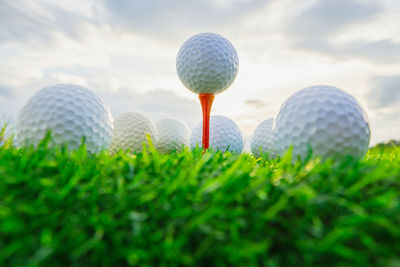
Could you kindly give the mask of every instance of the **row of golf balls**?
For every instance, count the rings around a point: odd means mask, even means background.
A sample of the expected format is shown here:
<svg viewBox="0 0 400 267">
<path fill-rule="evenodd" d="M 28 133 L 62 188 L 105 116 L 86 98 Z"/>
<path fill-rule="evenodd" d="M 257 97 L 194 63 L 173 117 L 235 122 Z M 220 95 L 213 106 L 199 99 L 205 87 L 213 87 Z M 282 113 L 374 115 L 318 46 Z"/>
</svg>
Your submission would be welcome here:
<svg viewBox="0 0 400 267">
<path fill-rule="evenodd" d="M 190 136 L 188 127 L 182 121 L 172 118 L 168 118 L 160 120 L 154 125 L 150 119 L 139 113 L 129 112 L 116 117 L 114 124 L 114 131 L 112 141 L 110 147 L 110 151 L 115 152 L 122 150 L 127 150 L 137 152 L 143 151 L 143 144 L 147 143 L 147 138 L 151 138 L 151 141 L 155 143 L 155 148 L 162 153 L 167 153 L 173 151 L 180 151 L 185 147 L 197 148 L 196 146 L 201 147 L 202 139 L 202 122 L 195 127 Z M 222 116 L 212 116 L 210 122 L 210 147 L 216 150 L 228 151 L 239 153 L 243 151 L 243 139 L 241 131 L 235 123 L 229 118 Z"/>
<path fill-rule="evenodd" d="M 54 144 L 61 144 L 67 142 L 70 148 L 76 149 L 80 144 L 84 135 L 89 152 L 97 152 L 107 147 L 112 151 L 125 150 L 140 152 L 146 139 L 146 135 L 150 136 L 158 149 L 162 152 L 167 152 L 171 150 L 178 150 L 189 143 L 192 148 L 201 144 L 202 130 L 201 121 L 194 129 L 189 140 L 189 133 L 187 128 L 182 122 L 172 119 L 161 120 L 154 126 L 152 122 L 143 115 L 135 113 L 126 113 L 116 118 L 114 122 L 109 109 L 99 97 L 89 90 L 81 86 L 66 84 L 61 84 L 42 89 L 33 96 L 25 105 L 18 116 L 17 131 L 17 138 L 20 145 L 37 145 L 48 130 L 52 131 Z M 314 86 L 299 91 L 292 96 L 284 103 L 275 119 L 267 119 L 256 128 L 250 140 L 250 148 L 254 155 L 260 156 L 262 151 L 271 155 L 282 154 L 293 144 L 293 156 L 305 157 L 310 149 L 317 155 L 322 157 L 333 156 L 337 154 L 347 154 L 357 157 L 362 157 L 367 151 L 370 138 L 370 132 L 368 120 L 364 112 L 358 103 L 352 96 L 337 88 L 329 86 Z M 237 125 L 231 119 L 221 116 L 212 116 L 210 123 L 210 147 L 216 150 L 229 150 L 236 153 L 243 152 L 243 137 Z"/>
<path fill-rule="evenodd" d="M 17 121 L 17 141 L 20 146 L 38 145 L 48 131 L 52 132 L 51 145 L 61 145 L 67 143 L 70 150 L 79 148 L 84 136 L 86 146 L 89 152 L 95 153 L 107 148 L 112 152 L 123 150 L 128 150 L 132 152 L 141 152 L 146 141 L 149 136 L 156 148 L 162 152 L 168 152 L 174 150 L 179 150 L 190 143 L 192 148 L 201 146 L 202 132 L 201 123 L 194 129 L 190 139 L 188 127 L 181 121 L 174 119 L 164 119 L 159 121 L 154 125 L 150 119 L 139 113 L 129 112 L 118 116 L 114 120 L 109 109 L 102 99 L 86 88 L 78 85 L 68 84 L 59 84 L 42 89 L 34 94 L 27 102 L 19 113 Z M 229 149 L 234 152 L 240 153 L 243 148 L 243 140 L 241 132 L 235 123 L 228 118 L 221 116 L 212 116 L 211 121 L 211 144 L 214 149 L 225 150 Z"/>
</svg>

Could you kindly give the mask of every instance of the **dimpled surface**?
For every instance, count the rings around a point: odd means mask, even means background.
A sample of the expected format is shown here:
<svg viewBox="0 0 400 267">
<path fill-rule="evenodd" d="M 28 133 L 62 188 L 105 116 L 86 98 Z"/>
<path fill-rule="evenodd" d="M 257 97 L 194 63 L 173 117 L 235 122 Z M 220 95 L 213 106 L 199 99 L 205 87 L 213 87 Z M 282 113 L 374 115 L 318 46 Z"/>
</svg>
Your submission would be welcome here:
<svg viewBox="0 0 400 267">
<path fill-rule="evenodd" d="M 152 121 L 148 118 L 142 114 L 138 113 L 131 112 L 127 112 L 115 118 L 114 124 L 114 128 L 111 146 L 110 147 L 110 152 L 116 152 L 120 150 L 140 153 L 143 149 L 143 143 L 147 143 L 147 135 L 150 136 L 153 143 L 156 141 L 157 136 L 156 129 Z"/>
<path fill-rule="evenodd" d="M 229 87 L 233 82 L 237 74 L 239 63 L 237 53 L 232 44 L 224 37 L 218 34 L 210 33 L 200 33 L 190 38 L 183 44 L 178 53 L 176 63 L 178 75 L 184 85 L 190 90 L 196 93 L 211 93 L 215 94 L 223 91 Z"/>
<path fill-rule="evenodd" d="M 250 144 L 250 149 L 254 156 L 256 157 L 260 157 L 261 155 L 261 150 L 263 154 L 264 153 L 268 153 L 270 156 L 274 156 L 275 152 L 272 129 L 274 120 L 273 118 L 269 118 L 260 123 L 256 128 L 253 133 L 251 137 Z"/>
<path fill-rule="evenodd" d="M 337 88 L 329 86 L 312 86 L 299 91 L 290 97 L 282 106 L 275 120 L 274 133 L 274 140 L 279 154 L 281 155 L 293 144 L 293 157 L 300 155 L 303 159 L 308 153 L 308 149 L 311 148 L 314 155 L 320 156 L 324 158 L 340 154 L 345 155 L 351 155 L 358 158 L 364 156 L 368 149 L 370 138 L 370 130 L 368 120 L 366 115 L 358 103 L 352 96 Z"/>
<path fill-rule="evenodd" d="M 112 116 L 108 108 L 101 99 L 85 87 L 69 84 L 60 84 L 53 86 L 47 87 L 34 94 L 27 102 L 20 112 L 17 121 L 17 134 L 18 144 L 23 146 L 30 145 L 37 145 L 49 129 L 52 133 L 52 144 L 57 146 L 68 142 L 68 148 L 72 149 L 76 149 L 81 145 L 82 137 L 86 138 L 87 151 L 94 153 L 99 151 L 108 147 L 111 141 L 112 133 Z"/>
<path fill-rule="evenodd" d="M 156 144 L 156 149 L 162 153 L 167 153 L 173 151 L 182 151 L 183 147 L 189 147 L 189 131 L 186 125 L 182 121 L 175 119 L 167 118 L 160 120 L 156 123 L 156 127 L 158 134 L 158 138 Z"/>
<path fill-rule="evenodd" d="M 235 153 L 241 153 L 243 149 L 243 138 L 242 134 L 240 130 L 233 120 L 223 116 L 215 115 L 210 117 L 209 147 L 215 150 L 219 150 L 224 151 L 228 150 Z M 202 145 L 202 121 L 193 129 L 190 140 L 190 145 L 193 150 L 197 145 L 201 148 Z"/>
</svg>

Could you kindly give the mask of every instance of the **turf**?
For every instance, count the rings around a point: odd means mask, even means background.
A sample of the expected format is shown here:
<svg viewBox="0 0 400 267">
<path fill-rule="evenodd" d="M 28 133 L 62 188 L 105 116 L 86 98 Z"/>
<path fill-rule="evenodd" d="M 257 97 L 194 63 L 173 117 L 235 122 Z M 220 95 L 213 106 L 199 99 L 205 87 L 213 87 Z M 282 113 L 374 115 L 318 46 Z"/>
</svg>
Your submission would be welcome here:
<svg viewBox="0 0 400 267">
<path fill-rule="evenodd" d="M 6 140 L 0 142 L 0 266 L 40 265 L 45 266 L 71 265 L 76 266 L 116 266 L 120 265 L 167 266 L 291 266 L 295 265 L 318 266 L 344 266 L 348 265 L 371 266 L 400 265 L 400 148 L 374 149 L 362 160 L 347 158 L 333 159 L 322 162 L 313 158 L 300 162 L 292 163 L 290 154 L 275 160 L 264 158 L 257 159 L 248 154 L 236 155 L 218 152 L 186 151 L 164 155 L 151 148 L 141 154 L 131 155 L 121 152 L 111 156 L 105 152 L 95 155 L 87 154 L 84 147 L 72 153 L 64 148 L 48 148 L 48 138 L 37 148 L 17 148 Z"/>
</svg>

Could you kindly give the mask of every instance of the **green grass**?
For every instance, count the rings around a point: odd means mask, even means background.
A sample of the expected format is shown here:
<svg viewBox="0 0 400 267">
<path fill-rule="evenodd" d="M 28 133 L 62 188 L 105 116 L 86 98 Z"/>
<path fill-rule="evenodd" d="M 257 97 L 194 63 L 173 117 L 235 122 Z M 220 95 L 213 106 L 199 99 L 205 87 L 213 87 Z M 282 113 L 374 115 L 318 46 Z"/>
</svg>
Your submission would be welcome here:
<svg viewBox="0 0 400 267">
<path fill-rule="evenodd" d="M 40 265 L 45 266 L 71 265 L 78 266 L 115 266 L 127 264 L 145 266 L 180 266 L 184 265 L 219 266 L 239 265 L 244 266 L 344 266 L 349 265 L 370 266 L 400 266 L 400 148 L 394 147 L 389 151 L 371 150 L 362 161 L 346 158 L 321 162 L 316 159 L 292 164 L 290 154 L 278 160 L 257 159 L 247 154 L 238 155 L 216 152 L 186 151 L 164 155 L 153 150 L 136 155 L 128 155 L 121 152 L 111 156 L 106 153 L 88 155 L 84 148 L 70 153 L 65 148 L 49 149 L 46 140 L 37 148 L 16 149 L 8 140 L 0 141 L 0 234 L 0 266 Z"/>
</svg>

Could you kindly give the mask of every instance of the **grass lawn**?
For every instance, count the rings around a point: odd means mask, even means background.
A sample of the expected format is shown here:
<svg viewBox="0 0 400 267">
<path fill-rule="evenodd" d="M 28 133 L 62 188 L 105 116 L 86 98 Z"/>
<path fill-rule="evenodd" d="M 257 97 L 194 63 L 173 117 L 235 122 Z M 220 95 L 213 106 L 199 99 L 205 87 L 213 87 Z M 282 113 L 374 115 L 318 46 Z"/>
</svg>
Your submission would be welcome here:
<svg viewBox="0 0 400 267">
<path fill-rule="evenodd" d="M 88 155 L 84 148 L 70 153 L 65 148 L 49 149 L 45 140 L 38 148 L 19 149 L 4 140 L 0 146 L 0 266 L 20 265 L 45 266 L 66 265 L 83 266 L 124 265 L 128 264 L 144 266 L 155 265 L 180 266 L 184 265 L 219 266 L 239 265 L 244 266 L 339 266 L 348 265 L 371 266 L 400 265 L 400 147 L 371 149 L 363 160 L 354 160 L 350 158 L 334 159 L 323 162 L 313 159 L 292 164 L 290 154 L 275 160 L 257 159 L 248 154 L 236 155 L 217 152 L 186 151 L 164 155 L 153 150 L 136 155 L 129 155 L 121 152 L 111 156 L 106 153 Z"/>
</svg>

